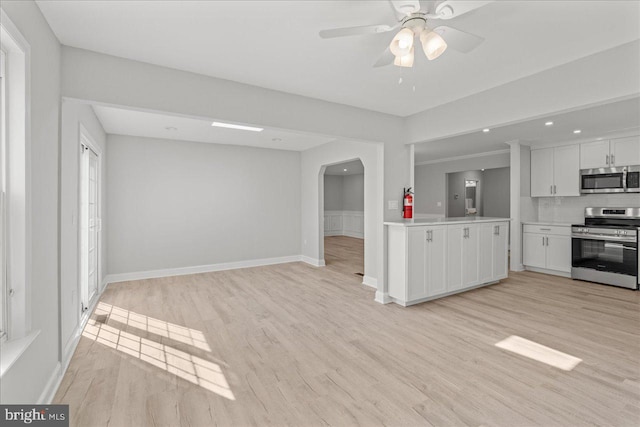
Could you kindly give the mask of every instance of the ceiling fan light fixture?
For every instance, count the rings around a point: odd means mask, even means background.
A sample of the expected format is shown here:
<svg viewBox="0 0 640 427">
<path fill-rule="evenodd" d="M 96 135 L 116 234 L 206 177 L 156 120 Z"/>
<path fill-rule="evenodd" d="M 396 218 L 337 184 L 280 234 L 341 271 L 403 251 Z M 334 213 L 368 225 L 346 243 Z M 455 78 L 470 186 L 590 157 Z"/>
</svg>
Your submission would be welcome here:
<svg viewBox="0 0 640 427">
<path fill-rule="evenodd" d="M 414 48 L 412 47 L 408 54 L 400 56 L 396 56 L 394 60 L 394 65 L 402 67 L 413 67 L 414 61 Z"/>
<path fill-rule="evenodd" d="M 412 50 L 413 46 L 414 33 L 411 29 L 407 28 L 402 28 L 396 35 L 393 39 L 389 47 L 392 53 L 397 57 L 405 56 Z"/>
<path fill-rule="evenodd" d="M 433 60 L 439 57 L 447 48 L 447 44 L 441 36 L 434 31 L 426 28 L 420 33 L 420 40 L 425 54 L 429 60 Z"/>
</svg>

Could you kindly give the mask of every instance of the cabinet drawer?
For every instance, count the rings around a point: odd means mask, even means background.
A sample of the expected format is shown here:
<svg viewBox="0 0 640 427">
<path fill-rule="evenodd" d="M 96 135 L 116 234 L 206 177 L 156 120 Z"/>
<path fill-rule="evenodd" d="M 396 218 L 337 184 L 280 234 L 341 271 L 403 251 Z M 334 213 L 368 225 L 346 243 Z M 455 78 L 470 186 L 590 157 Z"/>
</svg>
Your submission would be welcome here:
<svg viewBox="0 0 640 427">
<path fill-rule="evenodd" d="M 571 227 L 567 226 L 557 226 L 537 225 L 525 224 L 523 228 L 523 233 L 534 233 L 552 235 L 567 236 L 571 236 Z"/>
</svg>

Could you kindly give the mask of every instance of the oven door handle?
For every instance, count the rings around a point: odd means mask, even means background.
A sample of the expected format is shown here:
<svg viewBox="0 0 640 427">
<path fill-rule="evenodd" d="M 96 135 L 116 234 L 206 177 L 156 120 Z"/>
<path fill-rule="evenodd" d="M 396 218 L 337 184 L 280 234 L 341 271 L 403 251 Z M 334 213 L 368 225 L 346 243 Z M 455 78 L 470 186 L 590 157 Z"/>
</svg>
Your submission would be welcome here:
<svg viewBox="0 0 640 427">
<path fill-rule="evenodd" d="M 592 235 L 576 234 L 572 234 L 571 237 L 577 239 L 596 240 L 607 241 L 624 242 L 635 243 L 637 239 L 632 237 L 616 236 L 608 236 Z"/>
</svg>

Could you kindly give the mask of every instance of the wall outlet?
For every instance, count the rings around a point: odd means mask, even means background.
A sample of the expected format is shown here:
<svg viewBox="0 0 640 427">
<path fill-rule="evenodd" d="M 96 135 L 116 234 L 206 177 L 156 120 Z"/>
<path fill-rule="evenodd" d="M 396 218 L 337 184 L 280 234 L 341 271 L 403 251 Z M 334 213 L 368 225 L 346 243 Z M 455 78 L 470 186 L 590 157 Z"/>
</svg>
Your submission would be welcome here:
<svg viewBox="0 0 640 427">
<path fill-rule="evenodd" d="M 398 210 L 399 206 L 398 201 L 396 200 L 392 200 L 388 201 L 388 209 L 391 210 Z"/>
</svg>

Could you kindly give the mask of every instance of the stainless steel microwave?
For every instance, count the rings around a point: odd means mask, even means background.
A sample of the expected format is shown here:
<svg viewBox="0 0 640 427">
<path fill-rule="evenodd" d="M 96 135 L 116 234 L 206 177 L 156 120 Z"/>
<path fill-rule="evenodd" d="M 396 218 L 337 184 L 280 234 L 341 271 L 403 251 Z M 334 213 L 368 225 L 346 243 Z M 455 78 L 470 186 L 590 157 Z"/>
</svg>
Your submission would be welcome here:
<svg viewBox="0 0 640 427">
<path fill-rule="evenodd" d="M 640 192 L 640 166 L 627 166 L 625 167 L 617 167 L 590 169 L 584 169 L 580 171 L 580 192 L 584 194 L 597 193 L 611 193 Z"/>
</svg>

